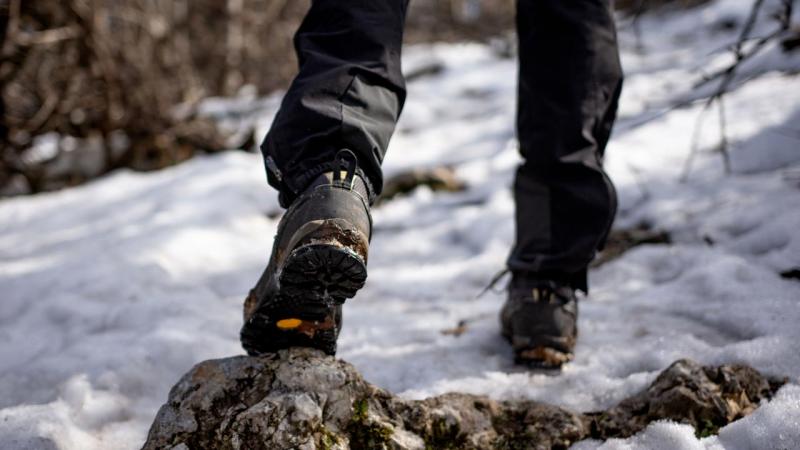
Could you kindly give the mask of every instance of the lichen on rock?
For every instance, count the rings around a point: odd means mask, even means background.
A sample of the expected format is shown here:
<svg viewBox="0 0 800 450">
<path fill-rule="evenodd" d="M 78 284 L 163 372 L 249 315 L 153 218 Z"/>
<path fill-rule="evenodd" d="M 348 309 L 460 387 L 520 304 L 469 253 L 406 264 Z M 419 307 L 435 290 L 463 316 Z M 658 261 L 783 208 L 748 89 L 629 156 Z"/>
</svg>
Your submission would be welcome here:
<svg viewBox="0 0 800 450">
<path fill-rule="evenodd" d="M 668 368 L 644 391 L 605 411 L 583 414 L 563 408 L 531 400 L 499 401 L 482 396 L 453 393 L 417 401 L 400 399 L 366 382 L 352 365 L 312 349 L 294 348 L 264 357 L 239 356 L 202 362 L 189 371 L 171 390 L 167 403 L 160 408 L 143 449 L 304 449 L 394 449 L 398 450 L 455 449 L 518 449 L 565 448 L 584 438 L 602 439 L 631 436 L 653 421 L 666 419 L 690 424 L 702 435 L 713 434 L 722 426 L 753 411 L 761 401 L 770 398 L 780 384 L 745 366 L 705 367 L 688 360 L 680 360 Z"/>
</svg>

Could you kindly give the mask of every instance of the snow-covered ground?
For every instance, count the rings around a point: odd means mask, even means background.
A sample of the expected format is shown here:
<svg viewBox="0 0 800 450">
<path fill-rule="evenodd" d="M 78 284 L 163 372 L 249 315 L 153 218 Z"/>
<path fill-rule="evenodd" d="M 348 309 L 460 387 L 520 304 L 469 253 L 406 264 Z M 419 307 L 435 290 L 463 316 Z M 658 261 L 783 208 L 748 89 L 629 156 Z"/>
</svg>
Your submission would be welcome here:
<svg viewBox="0 0 800 450">
<path fill-rule="evenodd" d="M 608 150 L 607 165 L 620 193 L 619 227 L 645 222 L 671 232 L 675 244 L 642 246 L 591 272 L 591 295 L 581 302 L 577 358 L 557 376 L 530 373 L 511 364 L 511 352 L 499 335 L 497 313 L 504 297 L 500 291 L 474 298 L 495 272 L 502 268 L 513 236 L 511 180 L 518 158 L 513 138 L 515 63 L 480 45 L 441 45 L 408 49 L 406 68 L 436 60 L 444 64 L 444 72 L 409 83 L 409 99 L 385 164 L 387 175 L 415 166 L 453 165 L 470 189 L 460 193 L 433 193 L 424 189 L 376 208 L 368 285 L 346 306 L 338 356 L 353 363 L 370 381 L 412 399 L 453 391 L 487 394 L 497 398 L 531 398 L 588 411 L 609 406 L 646 386 L 658 373 L 676 359 L 687 357 L 711 364 L 739 362 L 791 380 L 774 399 L 747 418 L 723 428 L 718 436 L 697 440 L 690 426 L 657 422 L 632 439 L 579 443 L 578 448 L 798 448 L 800 437 L 800 281 L 780 278 L 779 273 L 800 266 L 800 50 L 787 55 L 773 44 L 742 69 L 745 76 L 725 99 L 733 174 L 724 175 L 720 155 L 712 152 L 717 136 L 716 111 L 710 111 L 688 181 L 680 182 L 701 103 L 675 110 L 670 105 L 698 94 L 690 89 L 710 60 L 715 68 L 730 61 L 721 50 L 736 39 L 736 31 L 719 25 L 734 18 L 740 27 L 751 3 L 741 0 L 720 0 L 688 12 L 642 17 L 644 51 L 638 52 L 630 28 L 621 31 L 626 82 L 618 125 Z M 59 192 L 0 201 L 0 449 L 133 449 L 141 445 L 154 414 L 179 376 L 200 360 L 242 354 L 238 341 L 242 300 L 266 263 L 277 223 L 277 198 L 266 184 L 260 155 L 232 152 L 194 160 L 157 173 L 143 174 L 121 171 L 91 184 Z M 206 112 L 227 117 L 226 122 L 253 121 L 265 132 L 280 97 L 257 100 L 238 99 L 209 101 Z M 765 15 L 778 2 L 768 2 L 755 34 L 764 35 L 773 25 Z M 458 337 L 440 333 L 466 319 L 467 331 Z"/>
</svg>

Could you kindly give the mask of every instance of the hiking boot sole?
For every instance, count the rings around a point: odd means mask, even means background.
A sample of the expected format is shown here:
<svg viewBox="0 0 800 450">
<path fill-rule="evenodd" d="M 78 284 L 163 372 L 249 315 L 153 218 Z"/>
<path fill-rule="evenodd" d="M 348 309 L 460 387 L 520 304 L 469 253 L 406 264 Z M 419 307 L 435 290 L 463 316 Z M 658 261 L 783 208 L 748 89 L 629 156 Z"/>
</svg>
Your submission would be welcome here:
<svg viewBox="0 0 800 450">
<path fill-rule="evenodd" d="M 311 297 L 316 298 L 329 298 L 334 302 L 341 304 L 348 298 L 352 298 L 365 283 L 367 274 L 366 266 L 362 258 L 354 251 L 348 247 L 326 244 L 311 244 L 295 249 L 287 260 L 279 276 L 279 280 L 281 294 L 291 298 Z"/>
<path fill-rule="evenodd" d="M 514 336 L 504 330 L 502 333 L 503 337 L 511 344 L 514 350 L 515 360 L 515 364 L 525 366 L 531 369 L 552 370 L 560 370 L 564 364 L 568 363 L 574 359 L 574 353 L 568 349 L 574 348 L 575 342 L 575 338 L 542 335 L 537 337 L 536 341 L 549 343 L 546 345 L 537 345 L 532 343 L 531 337 L 521 336 Z"/>
<path fill-rule="evenodd" d="M 255 356 L 295 346 L 316 348 L 334 356 L 336 350 L 336 342 L 341 321 L 341 306 L 347 298 L 352 298 L 364 284 L 367 276 L 366 265 L 361 257 L 350 248 L 338 245 L 324 244 L 308 244 L 295 249 L 286 260 L 279 276 L 279 293 L 275 299 L 257 308 L 242 328 L 240 335 L 242 345 L 249 355 Z"/>
<path fill-rule="evenodd" d="M 573 360 L 574 356 L 572 353 L 568 353 L 547 347 L 537 347 L 515 352 L 515 363 L 519 365 L 523 365 L 533 369 L 554 370 L 558 370 L 565 364 Z"/>
</svg>

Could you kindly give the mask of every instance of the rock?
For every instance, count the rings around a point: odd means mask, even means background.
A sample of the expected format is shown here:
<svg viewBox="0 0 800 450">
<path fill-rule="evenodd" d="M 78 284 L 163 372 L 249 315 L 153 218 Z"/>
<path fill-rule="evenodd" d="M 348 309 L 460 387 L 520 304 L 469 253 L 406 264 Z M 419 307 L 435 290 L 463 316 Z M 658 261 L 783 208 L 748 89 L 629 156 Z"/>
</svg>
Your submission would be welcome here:
<svg viewBox="0 0 800 450">
<path fill-rule="evenodd" d="M 591 422 L 592 437 L 601 439 L 613 437 L 628 437 L 643 429 L 652 421 L 665 419 L 692 425 L 699 437 L 716 434 L 719 428 L 750 413 L 758 407 L 760 402 L 770 398 L 784 381 L 769 380 L 754 369 L 741 365 L 725 365 L 717 367 L 702 366 L 690 360 L 679 360 L 661 373 L 648 389 L 623 401 L 606 411 L 588 414 Z"/>
<path fill-rule="evenodd" d="M 466 189 L 466 184 L 457 178 L 454 171 L 451 167 L 442 166 L 434 168 L 418 168 L 399 173 L 389 178 L 385 181 L 381 195 L 378 199 L 377 204 L 380 204 L 400 195 L 409 193 L 421 186 L 426 186 L 433 191 L 458 192 Z"/>
<path fill-rule="evenodd" d="M 264 357 L 240 356 L 202 362 L 185 375 L 171 390 L 167 403 L 161 407 L 150 430 L 144 449 L 359 449 L 488 449 L 565 448 L 577 441 L 587 438 L 625 437 L 637 432 L 653 420 L 668 419 L 691 424 L 701 433 L 714 432 L 722 425 L 750 413 L 764 399 L 769 398 L 779 385 L 768 380 L 751 368 L 740 366 L 703 367 L 688 360 L 678 361 L 660 375 L 648 389 L 603 412 L 583 414 L 535 401 L 497 401 L 481 396 L 453 393 L 418 401 L 402 400 L 366 382 L 351 365 L 315 350 L 295 348 Z"/>
<path fill-rule="evenodd" d="M 641 223 L 633 227 L 621 229 L 615 229 L 611 230 L 603 248 L 592 262 L 590 267 L 598 267 L 619 257 L 633 248 L 641 245 L 650 244 L 669 244 L 673 241 L 671 235 L 665 231 L 652 229 L 650 225 L 646 223 Z"/>
</svg>

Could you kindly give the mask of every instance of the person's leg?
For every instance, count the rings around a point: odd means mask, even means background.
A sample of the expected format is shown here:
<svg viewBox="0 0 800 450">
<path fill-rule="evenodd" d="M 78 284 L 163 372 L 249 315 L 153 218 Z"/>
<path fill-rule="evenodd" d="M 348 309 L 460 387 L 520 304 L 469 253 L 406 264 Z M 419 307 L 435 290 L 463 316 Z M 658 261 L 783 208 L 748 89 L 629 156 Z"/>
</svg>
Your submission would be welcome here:
<svg viewBox="0 0 800 450">
<path fill-rule="evenodd" d="M 364 176 L 372 200 L 380 193 L 383 181 L 380 166 L 405 99 L 405 85 L 400 66 L 400 58 L 403 30 L 408 0 L 314 0 L 294 39 L 300 69 L 284 98 L 280 109 L 262 146 L 270 184 L 281 192 L 281 204 L 286 207 L 318 174 L 331 170 L 335 154 L 344 147 L 352 150 L 358 158 L 360 175 Z"/>
<path fill-rule="evenodd" d="M 507 263 L 512 272 L 528 273 L 566 283 L 577 289 L 587 290 L 586 269 L 596 252 L 603 244 L 615 216 L 616 198 L 614 188 L 602 168 L 602 157 L 615 117 L 622 80 L 613 15 L 609 0 L 518 0 L 517 29 L 519 41 L 519 74 L 517 130 L 521 154 L 525 160 L 518 170 L 514 186 L 516 206 L 516 242 Z"/>
<path fill-rule="evenodd" d="M 517 171 L 514 187 L 516 210 L 516 240 L 507 263 L 512 275 L 507 300 L 501 312 L 502 333 L 512 343 L 518 362 L 555 369 L 571 359 L 577 335 L 577 289 L 587 291 L 587 266 L 604 242 L 615 215 L 616 199 L 614 188 L 602 168 L 602 158 L 615 116 L 622 82 L 622 77 L 610 0 L 517 0 L 517 29 L 519 40 L 519 75 L 517 133 L 524 162 Z"/>
<path fill-rule="evenodd" d="M 342 304 L 364 285 L 372 225 L 369 206 L 382 189 L 381 163 L 404 101 L 405 91 L 399 57 L 407 0 L 315 0 L 294 39 L 301 69 L 286 95 L 262 147 L 270 183 L 280 191 L 280 202 L 287 210 L 280 220 L 268 266 L 244 302 L 244 320 L 239 340 L 250 355 L 268 353 L 293 346 L 314 347 L 333 355 L 342 321 Z"/>
</svg>

